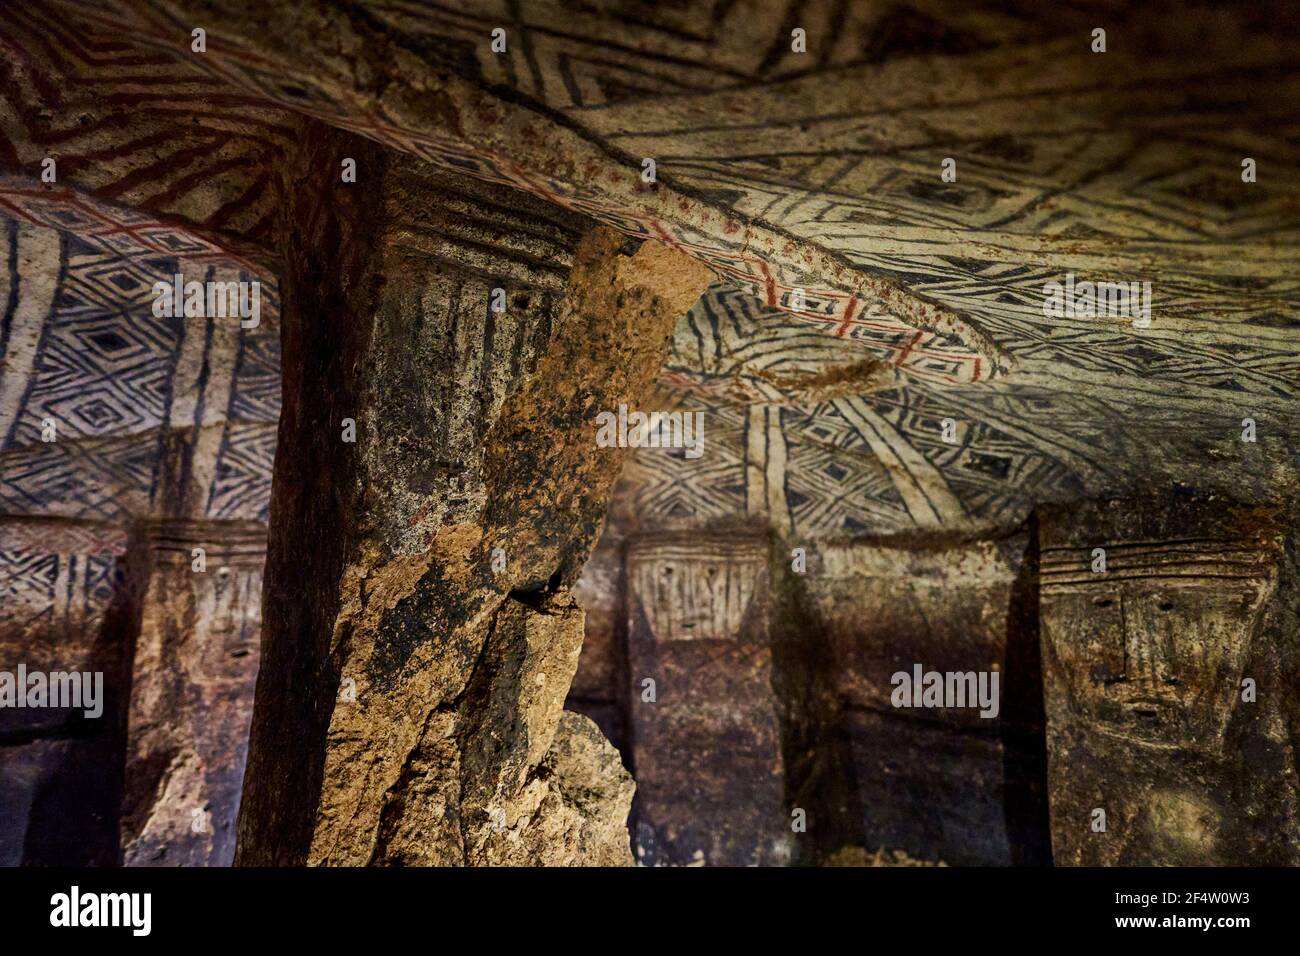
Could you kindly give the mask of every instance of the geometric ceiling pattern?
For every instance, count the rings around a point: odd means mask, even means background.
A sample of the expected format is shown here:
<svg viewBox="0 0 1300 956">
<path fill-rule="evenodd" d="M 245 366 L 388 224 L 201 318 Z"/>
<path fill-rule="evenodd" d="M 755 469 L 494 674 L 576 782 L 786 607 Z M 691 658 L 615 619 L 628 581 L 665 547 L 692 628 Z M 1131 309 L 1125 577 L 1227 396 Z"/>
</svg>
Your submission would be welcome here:
<svg viewBox="0 0 1300 956">
<path fill-rule="evenodd" d="M 255 270 L 276 258 L 278 207 L 275 173 L 282 155 L 295 144 L 292 117 L 256 98 L 238 95 L 194 65 L 166 52 L 142 49 L 123 41 L 120 29 L 105 36 L 88 29 L 77 11 L 62 11 L 71 27 L 58 26 L 61 11 L 42 5 L 8 5 L 0 31 L 0 168 L 12 177 L 0 183 L 0 208 L 19 215 L 41 197 L 60 200 L 55 212 L 73 232 L 92 231 L 109 243 L 131 241 L 170 254 L 229 259 Z M 55 161 L 55 183 L 37 179 L 47 159 Z M 99 200 L 98 212 L 86 206 L 77 193 Z"/>
<path fill-rule="evenodd" d="M 161 515 L 178 505 L 161 494 L 169 468 L 189 476 L 195 486 L 187 517 L 266 520 L 280 400 L 278 299 L 273 285 L 262 284 L 258 327 L 242 329 L 238 318 L 206 320 L 154 316 L 152 285 L 181 271 L 188 279 L 251 280 L 257 277 L 228 262 L 158 252 L 158 244 L 186 246 L 193 237 L 173 235 L 152 223 L 150 245 L 119 237 L 112 244 L 96 237 L 92 227 L 78 233 L 59 227 L 58 204 L 41 200 L 26 207 L 24 220 L 0 215 L 0 302 L 5 303 L 0 329 L 0 514 L 53 516 L 121 523 L 138 516 Z M 169 450 L 167 436 L 193 434 L 194 440 L 178 444 Z"/>
<path fill-rule="evenodd" d="M 214 86 L 201 71 L 89 31 L 55 27 L 48 10 L 15 6 L 0 27 L 0 254 L 0 504 L 0 514 L 55 516 L 120 524 L 147 515 L 266 520 L 280 396 L 278 296 L 265 264 L 273 258 L 278 218 L 274 170 L 294 131 L 283 113 Z M 247 329 L 234 322 L 154 316 L 152 287 L 180 272 L 189 280 L 249 281 L 261 277 L 259 324 Z M 54 183 L 41 180 L 45 159 L 56 162 Z M 43 441 L 45 423 L 55 424 L 54 441 Z"/>
<path fill-rule="evenodd" d="M 335 8 L 245 10 L 209 30 L 212 39 L 204 56 L 189 55 L 177 39 L 188 38 L 192 23 L 207 19 L 209 12 L 166 2 L 114 3 L 104 7 L 67 0 L 58 4 L 94 28 L 110 34 L 128 24 L 132 42 L 171 56 L 246 95 L 331 123 L 455 171 L 528 191 L 634 235 L 661 240 L 704 261 L 720 275 L 745 286 L 767 304 L 785 310 L 794 320 L 833 330 L 851 328 L 868 312 L 868 322 L 894 333 L 920 332 L 923 349 L 893 348 L 884 335 L 877 344 L 890 361 L 920 377 L 955 383 L 987 380 L 1002 370 L 1002 356 L 967 318 L 935 301 L 921 301 L 893 279 L 847 267 L 839 257 L 813 247 L 797 248 L 781 231 L 675 189 L 666 170 L 655 183 L 646 184 L 639 159 L 633 169 L 565 126 L 488 94 L 476 84 L 484 80 L 472 63 L 456 56 L 456 42 L 420 41 L 419 57 L 432 56 L 439 67 L 467 71 L 467 79 L 440 71 L 433 79 L 419 66 L 420 79 L 404 92 L 402 81 L 380 83 L 383 103 L 375 100 L 376 88 L 366 80 L 361 90 L 347 88 L 360 79 L 344 68 L 344 87 L 330 82 L 339 63 L 331 56 L 306 62 L 296 42 L 272 50 L 262 43 L 270 33 L 327 33 L 345 45 L 403 42 L 383 32 L 384 5 L 376 5 L 372 20 L 345 19 Z M 483 15 L 509 18 L 512 12 L 489 4 Z M 442 82 L 450 87 L 440 94 L 430 88 Z"/>
<path fill-rule="evenodd" d="M 161 464 L 125 440 L 182 426 L 216 431 L 203 514 L 262 514 L 278 409 L 274 295 L 275 186 L 268 171 L 293 141 L 293 113 L 322 119 L 462 173 L 519 187 L 634 234 L 673 243 L 713 266 L 720 280 L 679 324 L 656 402 L 706 412 L 706 452 L 697 460 L 663 449 L 639 450 L 624 476 L 611 521 L 622 530 L 751 518 L 800 537 L 1002 527 L 1022 520 L 1033 505 L 1162 481 L 1218 484 L 1250 497 L 1293 471 L 1300 448 L 1300 228 L 1292 172 L 1300 161 L 1300 50 L 1277 30 L 1278 9 L 1229 16 L 1210 5 L 1054 9 L 1035 4 L 837 3 L 479 3 L 468 9 L 402 2 L 364 3 L 365 16 L 341 17 L 331 5 L 252 7 L 215 19 L 202 5 L 163 0 L 102 4 L 60 2 L 57 7 L 93 29 L 68 42 L 41 42 L 41 20 L 24 11 L 0 29 L 12 57 L 0 99 L 11 141 L 0 147 L 0 204 L 21 312 L 5 309 L 0 506 L 12 513 L 39 500 L 62 514 L 109 517 L 153 508 Z M 262 326 L 222 345 L 230 386 L 216 399 L 175 401 L 175 383 L 208 354 L 171 321 L 152 320 L 135 284 L 175 263 L 263 276 Z M 1129 316 L 1048 316 L 1044 289 L 1065 280 L 1150 283 L 1150 325 L 1136 328 Z M 59 147 L 67 174 L 49 201 L 105 218 L 144 215 L 139 229 L 61 223 L 24 205 L 42 156 Z M 392 70 L 382 78 L 351 74 L 320 38 L 364 45 L 383 35 Z M 164 146 L 169 96 L 201 115 L 205 142 Z M 76 440 L 63 449 L 39 447 L 39 421 L 53 414 Z M 99 160 L 81 131 L 101 124 L 117 132 Z M 208 53 L 192 55 L 187 41 L 192 23 L 208 28 Z M 154 123 L 133 156 L 130 112 Z M 1108 28 L 1109 52 L 1088 49 L 1097 22 Z M 1239 440 L 1245 417 L 1257 422 L 1257 443 Z M 645 157 L 656 161 L 657 183 L 639 177 Z M 806 32 L 807 53 L 791 50 L 792 30 Z M 504 54 L 490 49 L 495 28 L 509 36 Z M 1242 180 L 1243 156 L 1258 164 L 1255 182 Z"/>
</svg>

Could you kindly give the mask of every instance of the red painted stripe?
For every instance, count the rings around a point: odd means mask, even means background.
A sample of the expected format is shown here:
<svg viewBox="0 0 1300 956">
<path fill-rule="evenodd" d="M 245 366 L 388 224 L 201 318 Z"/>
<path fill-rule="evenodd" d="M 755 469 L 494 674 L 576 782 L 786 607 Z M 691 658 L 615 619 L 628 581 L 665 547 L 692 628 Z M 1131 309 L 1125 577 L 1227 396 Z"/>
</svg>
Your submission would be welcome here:
<svg viewBox="0 0 1300 956">
<path fill-rule="evenodd" d="M 925 332 L 918 331 L 912 338 L 902 351 L 896 361 L 897 365 L 901 366 L 913 349 L 923 336 Z"/>
<path fill-rule="evenodd" d="M 851 320 L 857 304 L 856 294 L 852 294 L 846 306 L 845 314 L 841 323 L 836 329 L 834 333 L 837 337 L 843 337 L 847 332 L 851 325 Z"/>
<path fill-rule="evenodd" d="M 764 283 L 766 295 L 766 304 L 770 306 L 777 306 L 775 286 L 775 282 L 765 261 L 758 260 L 760 271 L 764 279 Z"/>
<path fill-rule="evenodd" d="M 115 200 L 135 188 L 147 184 L 151 184 L 196 162 L 201 163 L 212 155 L 214 148 L 214 142 L 207 142 L 186 149 L 180 150 L 146 166 L 133 171 L 116 182 L 99 188 L 94 191 L 96 196 L 103 199 Z M 79 165 L 89 157 L 78 157 Z"/>
<path fill-rule="evenodd" d="M 219 230 L 225 227 L 238 213 L 247 208 L 252 208 L 262 196 L 270 181 L 270 174 L 263 171 L 248 187 L 241 195 L 226 202 L 211 216 L 205 224 L 208 228 Z"/>
</svg>

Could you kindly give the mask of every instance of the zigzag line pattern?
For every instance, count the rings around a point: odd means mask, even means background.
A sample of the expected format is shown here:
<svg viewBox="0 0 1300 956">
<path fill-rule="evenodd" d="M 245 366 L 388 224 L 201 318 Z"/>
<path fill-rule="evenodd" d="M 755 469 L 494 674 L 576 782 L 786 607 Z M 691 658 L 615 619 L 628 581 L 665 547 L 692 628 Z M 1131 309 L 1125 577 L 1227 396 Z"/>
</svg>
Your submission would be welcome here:
<svg viewBox="0 0 1300 956">
<path fill-rule="evenodd" d="M 120 585 L 121 574 L 118 559 L 110 556 L 0 550 L 0 625 L 8 635 L 33 632 L 62 635 L 59 618 L 73 625 L 71 633 L 93 633 Z"/>
<path fill-rule="evenodd" d="M 164 54 L 150 51 L 62 22 L 58 16 L 19 4 L 8 6 L 0 35 L 0 170 L 30 182 L 37 179 L 44 158 L 55 158 L 58 183 L 71 183 L 102 202 L 131 208 L 144 219 L 181 224 L 190 233 L 222 237 L 223 244 L 262 258 L 275 247 L 277 226 L 274 175 L 280 157 L 295 141 L 294 127 L 287 115 L 262 101 L 234 94 L 202 71 Z M 131 223 L 117 222 L 113 227 L 129 230 Z"/>
</svg>

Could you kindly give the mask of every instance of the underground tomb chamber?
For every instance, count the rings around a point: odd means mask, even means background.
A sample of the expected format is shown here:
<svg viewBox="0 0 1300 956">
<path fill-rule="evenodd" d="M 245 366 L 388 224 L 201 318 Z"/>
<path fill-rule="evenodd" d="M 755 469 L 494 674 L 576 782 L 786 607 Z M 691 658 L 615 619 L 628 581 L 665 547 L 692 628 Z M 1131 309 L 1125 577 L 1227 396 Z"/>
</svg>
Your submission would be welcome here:
<svg viewBox="0 0 1300 956">
<path fill-rule="evenodd" d="M 411 10 L 387 3 L 41 3 L 7 10 L 0 32 L 0 858 L 5 865 L 1098 866 L 1292 864 L 1297 860 L 1295 514 L 1298 457 L 1295 166 L 1296 43 L 1285 6 L 1041 10 L 1004 4 L 760 4 L 528 3 Z"/>
</svg>

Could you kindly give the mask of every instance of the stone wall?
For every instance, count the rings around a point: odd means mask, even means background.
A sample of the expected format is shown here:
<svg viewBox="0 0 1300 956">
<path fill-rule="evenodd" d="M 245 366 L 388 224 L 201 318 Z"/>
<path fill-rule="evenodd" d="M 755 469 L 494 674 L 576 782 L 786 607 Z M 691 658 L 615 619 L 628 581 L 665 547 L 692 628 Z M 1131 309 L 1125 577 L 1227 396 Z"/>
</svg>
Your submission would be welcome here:
<svg viewBox="0 0 1300 956">
<path fill-rule="evenodd" d="M 1040 688 L 1037 672 L 1031 537 L 1023 532 L 1001 539 L 860 541 L 814 548 L 806 585 L 830 648 L 838 727 L 851 753 L 851 789 L 861 821 L 860 842 L 868 848 L 899 848 L 914 858 L 960 864 L 1043 863 L 1047 858 Z M 922 672 L 998 675 L 997 709 L 969 706 L 899 707 L 892 702 L 898 689 L 894 674 Z"/>
<path fill-rule="evenodd" d="M 258 654 L 265 527 L 257 523 L 149 522 L 129 533 L 121 529 L 52 519 L 0 520 L 0 559 L 9 571 L 0 608 L 0 672 L 78 673 L 103 685 L 93 716 L 81 708 L 0 708 L 0 860 L 5 865 L 229 865 L 234 854 L 234 819 L 238 811 Z"/>
<path fill-rule="evenodd" d="M 1296 486 L 1295 214 L 1291 123 L 1300 56 L 1275 3 L 1184 12 L 1163 1 L 1108 15 L 1114 46 L 1103 61 L 1083 53 L 1091 13 L 1032 4 L 943 13 L 930 4 L 801 3 L 803 51 L 772 7 L 539 3 L 510 21 L 508 50 L 491 41 L 496 12 L 358 15 L 345 4 L 190 0 L 48 4 L 7 9 L 0 35 L 0 668 L 103 674 L 103 711 L 0 710 L 0 862 L 229 863 L 237 812 L 247 862 L 622 862 L 626 778 L 598 726 L 641 781 L 630 840 L 643 863 L 1045 862 L 1077 863 L 1295 861 L 1296 544 L 1286 498 Z M 634 398 L 708 418 L 707 458 L 592 448 L 592 415 Z M 262 284 L 260 326 L 154 315 L 151 284 L 177 273 Z M 1074 274 L 1157 285 L 1155 313 L 1130 324 L 1037 308 L 1053 283 Z M 894 679 L 933 672 L 1000 680 L 997 715 L 953 703 L 900 708 Z M 944 106 L 931 91 L 988 85 L 993 94 Z M 203 23 L 214 43 L 188 49 L 180 25 Z M 241 805 L 246 729 L 252 723 L 252 773 Z"/>
</svg>

